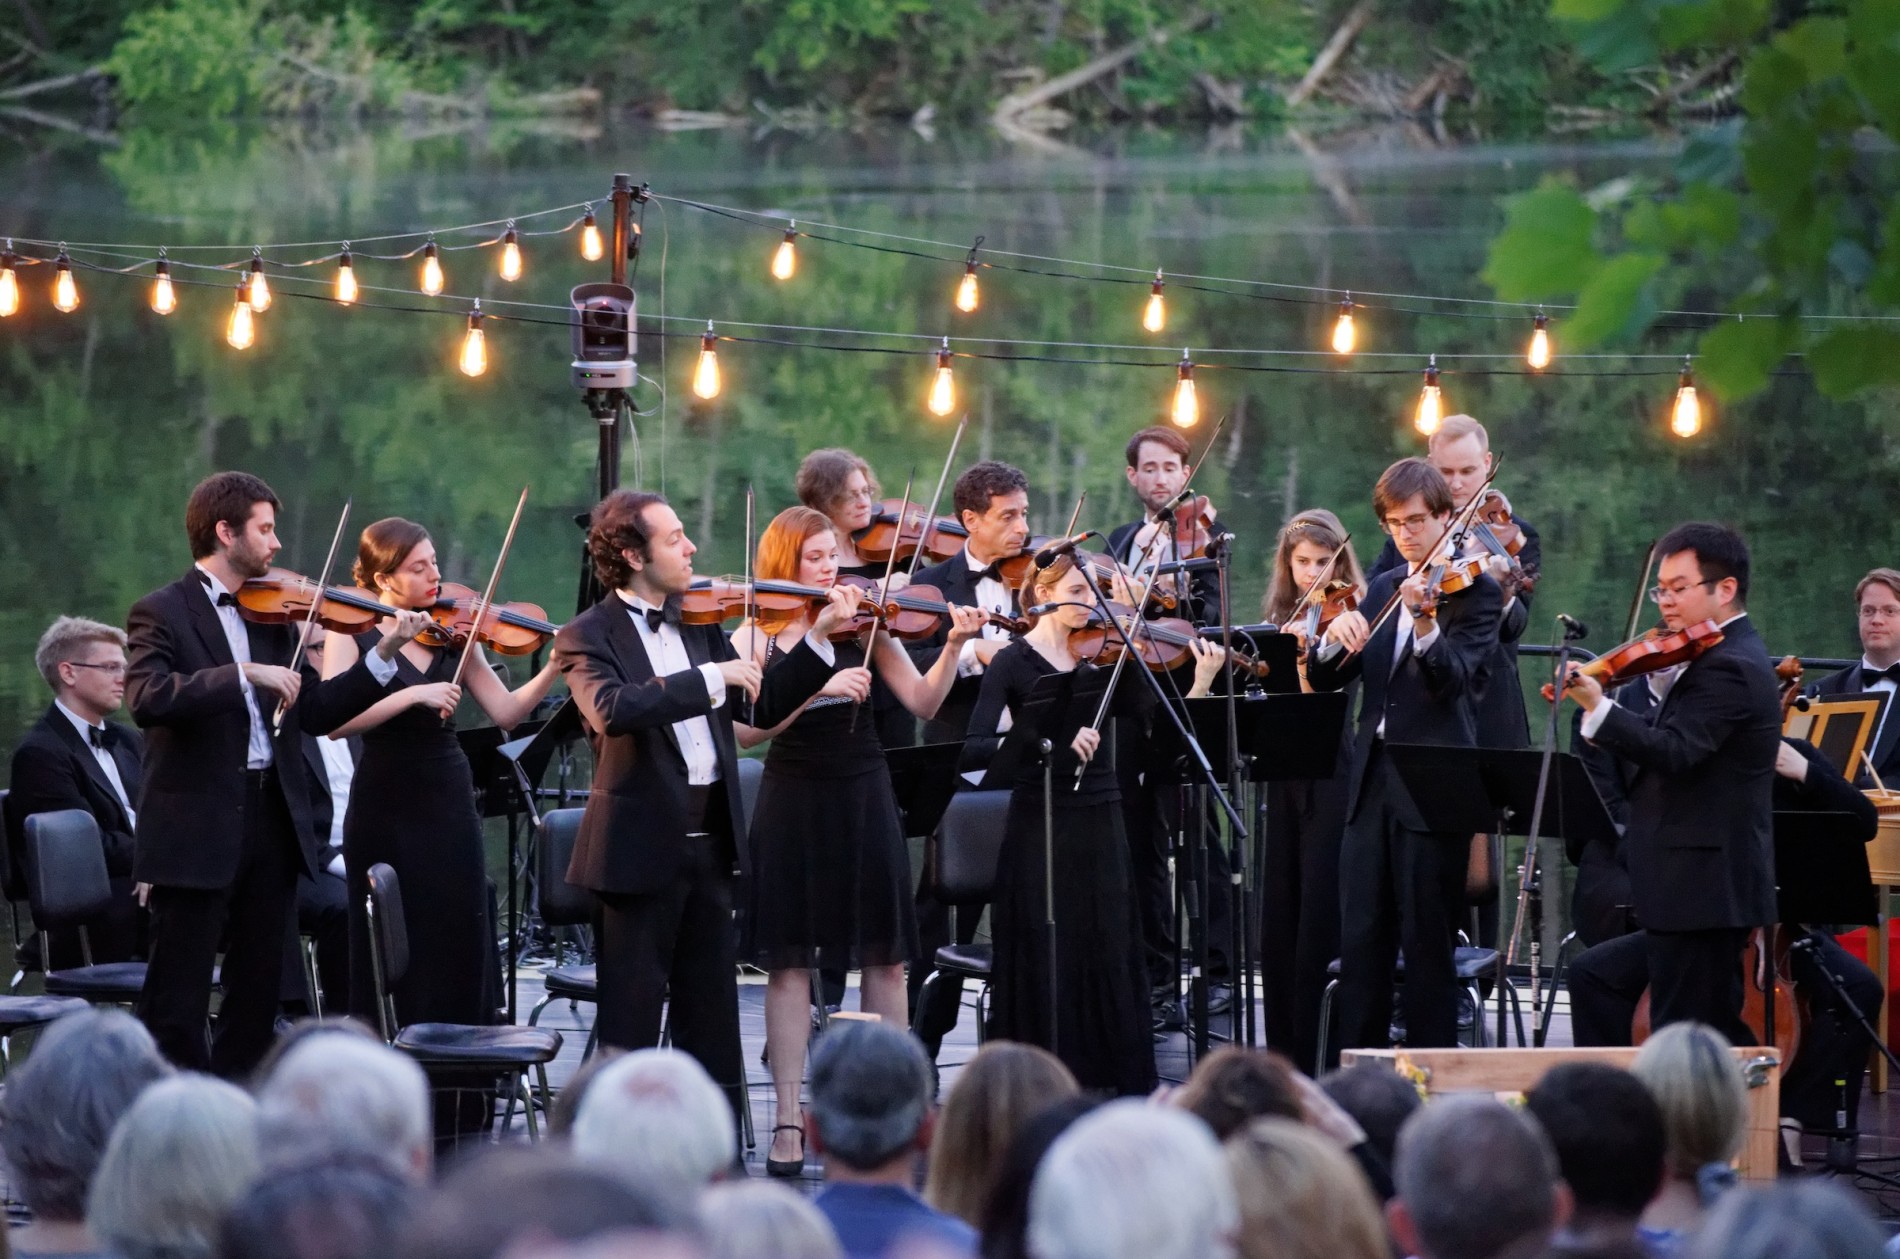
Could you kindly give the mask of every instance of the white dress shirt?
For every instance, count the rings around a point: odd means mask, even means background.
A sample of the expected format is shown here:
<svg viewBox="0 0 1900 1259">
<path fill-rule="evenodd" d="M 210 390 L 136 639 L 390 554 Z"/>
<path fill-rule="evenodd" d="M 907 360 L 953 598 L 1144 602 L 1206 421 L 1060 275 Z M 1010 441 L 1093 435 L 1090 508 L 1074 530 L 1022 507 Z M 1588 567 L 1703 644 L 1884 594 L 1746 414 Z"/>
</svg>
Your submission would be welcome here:
<svg viewBox="0 0 1900 1259">
<path fill-rule="evenodd" d="M 328 846 L 340 848 L 343 842 L 343 828 L 354 772 L 354 765 L 348 744 L 345 740 L 322 736 L 316 740 L 325 772 L 332 809 L 330 829 L 327 839 Z M 331 873 L 342 874 L 342 864 L 340 854 L 331 864 Z"/>
<path fill-rule="evenodd" d="M 985 576 L 975 582 L 974 595 L 977 606 L 988 612 L 1008 616 L 1013 612 L 1009 587 L 997 577 Z M 958 677 L 966 677 L 982 674 L 984 666 L 975 655 L 976 638 L 962 644 L 958 657 Z M 986 623 L 979 632 L 978 637 L 994 640 L 1007 640 L 1009 633 L 1000 627 Z M 981 572 L 989 566 L 975 560 L 966 547 L 960 552 L 971 573 Z"/>
<path fill-rule="evenodd" d="M 1396 630 L 1390 675 L 1395 675 L 1408 647 L 1414 656 L 1423 656 L 1438 639 L 1441 632 L 1434 619 L 1431 630 L 1421 638 L 1416 635 L 1416 625 L 1413 616 L 1402 606 L 1392 615 L 1402 619 L 1402 626 Z M 1342 644 L 1335 640 L 1326 642 L 1320 647 L 1319 656 L 1320 660 L 1330 660 L 1344 649 Z M 1383 738 L 1385 733 L 1385 720 L 1383 714 L 1375 731 L 1377 737 Z"/>
<path fill-rule="evenodd" d="M 95 726 L 86 721 L 57 698 L 54 705 L 73 725 L 87 745 L 94 759 L 99 763 L 125 811 L 129 824 L 135 825 L 136 819 L 134 810 L 117 765 L 108 749 L 92 744 L 89 733 L 96 730 L 102 734 L 107 730 L 103 722 Z"/>
<path fill-rule="evenodd" d="M 1578 730 L 1587 739 L 1592 739 L 1608 716 L 1608 709 L 1616 703 L 1606 695 L 1603 703 L 1585 713 Z M 1655 674 L 1650 675 L 1650 687 L 1659 707 L 1670 689 L 1686 668 L 1686 664 L 1657 672 L 1668 676 L 1660 678 Z M 1747 614 L 1745 611 L 1720 622 L 1720 628 L 1724 629 Z"/>
<path fill-rule="evenodd" d="M 1867 751 L 1870 758 L 1878 744 L 1885 726 L 1890 719 L 1892 710 L 1896 702 L 1900 702 L 1900 695 L 1895 695 L 1900 689 L 1891 678 L 1882 678 L 1870 685 L 1861 685 L 1862 692 L 1885 694 L 1890 698 L 1882 709 L 1879 723 L 1870 736 Z M 1882 668 L 1863 655 L 1860 667 L 1870 670 L 1878 670 Z"/>
<path fill-rule="evenodd" d="M 625 591 L 618 591 L 645 649 L 655 677 L 664 677 L 694 668 L 678 627 L 662 619 L 657 629 L 649 627 L 646 612 L 656 606 Z M 709 719 L 700 716 L 673 723 L 672 728 L 687 764 L 689 785 L 708 786 L 720 778 L 720 766 Z M 709 662 L 696 666 L 705 682 L 713 709 L 723 706 L 727 695 L 727 684 L 717 662 Z"/>
<path fill-rule="evenodd" d="M 239 679 L 249 719 L 249 744 L 245 768 L 252 770 L 267 768 L 273 763 L 274 757 L 269 730 L 262 717 L 255 688 L 240 666 L 252 663 L 246 625 L 235 606 L 218 604 L 219 595 L 231 593 L 220 580 L 201 565 L 196 565 L 205 583 L 205 595 L 212 603 L 234 660 L 240 665 Z"/>
</svg>

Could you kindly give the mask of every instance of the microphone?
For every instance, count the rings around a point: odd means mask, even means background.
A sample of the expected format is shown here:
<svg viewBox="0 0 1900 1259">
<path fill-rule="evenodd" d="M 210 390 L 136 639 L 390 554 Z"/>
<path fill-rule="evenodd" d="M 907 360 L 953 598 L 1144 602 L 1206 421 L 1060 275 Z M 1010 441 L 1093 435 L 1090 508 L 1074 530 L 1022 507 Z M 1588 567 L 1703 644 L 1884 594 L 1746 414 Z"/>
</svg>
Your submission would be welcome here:
<svg viewBox="0 0 1900 1259">
<path fill-rule="evenodd" d="M 1556 618 L 1565 628 L 1565 638 L 1571 640 L 1581 640 L 1588 636 L 1588 626 L 1567 614 L 1558 613 Z"/>
<path fill-rule="evenodd" d="M 1181 491 L 1158 509 L 1158 513 L 1166 513 L 1196 497 L 1194 488 L 1189 485 L 1183 487 Z"/>
<path fill-rule="evenodd" d="M 1057 610 L 1069 607 L 1079 607 L 1093 611 L 1095 605 L 1083 603 L 1076 601 L 1053 601 L 1026 607 L 1021 614 L 1026 618 L 1037 618 L 1048 615 Z"/>
<path fill-rule="evenodd" d="M 1073 552 L 1078 545 L 1096 533 L 1093 529 L 1053 542 L 1036 551 L 1033 558 L 1034 567 L 1038 570 L 1045 570 L 1053 565 L 1058 558 Z"/>
<path fill-rule="evenodd" d="M 1220 566 L 1218 560 L 1210 558 L 1192 558 L 1184 560 L 1165 563 L 1155 566 L 1152 572 L 1157 575 L 1215 570 Z"/>
</svg>

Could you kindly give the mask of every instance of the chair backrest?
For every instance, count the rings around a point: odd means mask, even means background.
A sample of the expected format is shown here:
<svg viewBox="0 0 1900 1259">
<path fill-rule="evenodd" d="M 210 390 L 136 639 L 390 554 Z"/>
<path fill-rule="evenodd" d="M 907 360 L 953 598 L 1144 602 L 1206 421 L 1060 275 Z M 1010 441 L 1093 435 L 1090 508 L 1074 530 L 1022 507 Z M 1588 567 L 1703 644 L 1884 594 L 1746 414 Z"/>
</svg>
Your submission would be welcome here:
<svg viewBox="0 0 1900 1259">
<path fill-rule="evenodd" d="M 951 800 L 940 825 L 933 887 L 940 902 L 953 905 L 984 903 L 992 899 L 1011 795 L 1009 790 L 959 791 Z"/>
<path fill-rule="evenodd" d="M 576 843 L 584 809 L 576 807 L 552 810 L 544 813 L 536 838 L 536 890 L 540 919 L 549 926 L 581 925 L 591 921 L 596 900 L 591 892 L 568 882 L 566 876 Z"/>
<path fill-rule="evenodd" d="M 376 863 L 367 873 L 371 949 L 379 1012 L 383 1018 L 385 1039 L 393 1037 L 395 1029 L 390 989 L 405 977 L 409 963 L 409 950 L 399 881 L 396 872 L 387 863 Z"/>
<path fill-rule="evenodd" d="M 92 814 L 84 810 L 70 809 L 28 815 L 22 826 L 28 897 L 35 925 L 42 931 L 84 925 L 102 915 L 110 907 L 111 891 L 100 828 Z"/>
<path fill-rule="evenodd" d="M 23 820 L 14 816 L 12 805 L 9 801 L 10 790 L 0 788 L 0 893 L 7 901 L 16 903 L 26 899 L 25 878 L 21 863 L 24 844 L 23 833 Z"/>
<path fill-rule="evenodd" d="M 764 773 L 764 762 L 762 758 L 746 757 L 738 760 L 738 781 L 744 816 L 735 827 L 735 833 L 741 835 L 749 834 L 750 823 L 755 813 Z"/>
</svg>

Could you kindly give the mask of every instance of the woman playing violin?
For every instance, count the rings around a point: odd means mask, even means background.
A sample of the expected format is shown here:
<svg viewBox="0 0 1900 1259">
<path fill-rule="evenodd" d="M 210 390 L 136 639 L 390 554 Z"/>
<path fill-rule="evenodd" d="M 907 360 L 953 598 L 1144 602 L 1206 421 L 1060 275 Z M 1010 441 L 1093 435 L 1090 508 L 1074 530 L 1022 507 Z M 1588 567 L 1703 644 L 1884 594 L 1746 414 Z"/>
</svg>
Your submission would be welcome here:
<svg viewBox="0 0 1900 1259">
<path fill-rule="evenodd" d="M 366 909 L 367 871 L 379 861 L 393 866 L 401 882 L 412 961 L 406 978 L 393 989 L 400 1022 L 492 1023 L 499 1001 L 499 976 L 479 816 L 475 809 L 471 769 L 451 724 L 462 690 L 451 682 L 460 652 L 411 640 L 398 651 L 393 692 L 333 733 L 335 738 L 361 734 L 364 746 L 352 785 L 343 834 L 351 920 L 350 1013 L 375 1021 L 375 1004 Z M 355 636 L 331 634 L 325 642 L 324 677 L 336 676 L 379 645 L 399 612 L 434 608 L 442 585 L 432 539 L 421 525 L 393 516 L 370 524 L 361 535 L 353 580 L 391 610 L 383 624 Z M 509 691 L 475 645 L 465 673 L 466 688 L 490 719 L 505 731 L 523 720 L 547 692 L 558 674 L 552 661 L 522 687 Z"/>
<path fill-rule="evenodd" d="M 776 1175 L 796 1176 L 804 1160 L 800 1092 L 809 1028 L 810 967 L 823 963 L 862 971 L 861 1008 L 896 1026 L 908 1025 L 904 966 L 918 951 L 908 853 L 885 758 L 865 703 L 878 676 L 909 711 L 925 720 L 934 714 L 956 678 L 957 652 L 984 624 L 981 610 L 954 606 L 949 610 L 948 649 L 921 675 L 902 646 L 880 628 L 867 661 L 864 641 L 836 643 L 838 669 L 818 694 L 770 730 L 734 723 L 742 748 L 772 740 L 751 827 L 752 878 L 743 895 L 741 954 L 769 972 L 766 1002 L 767 1051 L 779 1108 L 767 1169 Z M 839 578 L 839 538 L 831 518 L 809 507 L 781 511 L 760 537 L 756 566 L 760 581 L 790 581 L 828 591 Z M 734 652 L 768 670 L 810 631 L 812 611 L 761 615 L 734 632 Z"/>
</svg>

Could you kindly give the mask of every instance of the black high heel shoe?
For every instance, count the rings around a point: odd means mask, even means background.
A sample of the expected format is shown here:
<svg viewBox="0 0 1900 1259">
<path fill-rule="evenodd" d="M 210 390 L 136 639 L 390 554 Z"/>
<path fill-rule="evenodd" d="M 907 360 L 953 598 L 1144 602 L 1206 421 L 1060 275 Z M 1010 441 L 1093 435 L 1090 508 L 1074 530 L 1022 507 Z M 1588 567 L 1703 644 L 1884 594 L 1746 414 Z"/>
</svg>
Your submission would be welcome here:
<svg viewBox="0 0 1900 1259">
<path fill-rule="evenodd" d="M 797 1178 L 802 1176 L 805 1162 L 804 1131 L 802 1124 L 780 1124 L 771 1129 L 774 1137 L 778 1131 L 787 1130 L 798 1132 L 800 1136 L 800 1155 L 796 1160 L 778 1160 L 767 1157 L 765 1166 L 768 1176 L 779 1178 Z"/>
</svg>

